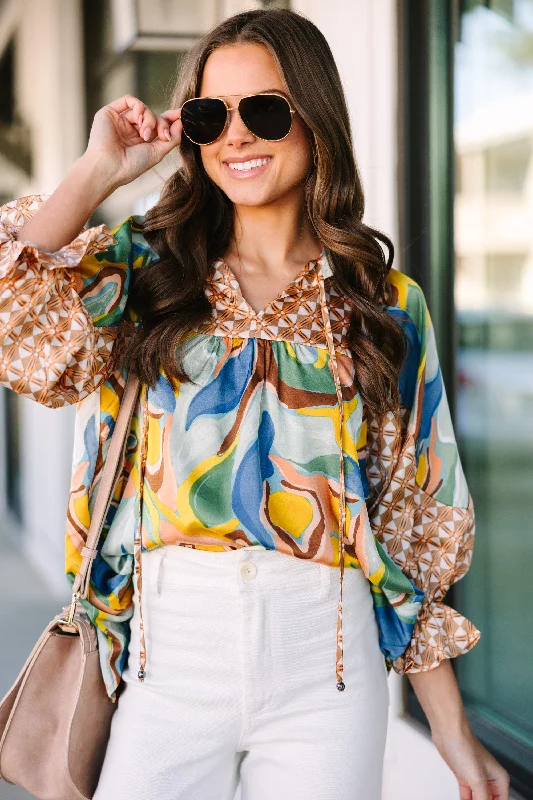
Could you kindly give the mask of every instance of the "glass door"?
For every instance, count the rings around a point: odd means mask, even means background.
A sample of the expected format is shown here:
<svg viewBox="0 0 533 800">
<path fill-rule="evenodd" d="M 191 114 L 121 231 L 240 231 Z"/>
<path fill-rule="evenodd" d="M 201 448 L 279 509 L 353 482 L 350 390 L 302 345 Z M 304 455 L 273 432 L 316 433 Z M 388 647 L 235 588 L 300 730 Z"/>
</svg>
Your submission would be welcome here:
<svg viewBox="0 0 533 800">
<path fill-rule="evenodd" d="M 528 797 L 533 797 L 533 610 L 532 587 L 533 547 L 533 0 L 500 0 L 496 2 L 463 2 L 458 15 L 459 29 L 454 58 L 455 203 L 454 208 L 455 272 L 454 290 L 458 340 L 456 367 L 456 423 L 463 463 L 475 505 L 477 529 L 472 568 L 454 588 L 454 598 L 459 608 L 483 632 L 479 644 L 465 657 L 456 660 L 457 677 L 479 736 L 492 744 L 516 778 L 516 786 Z"/>
</svg>

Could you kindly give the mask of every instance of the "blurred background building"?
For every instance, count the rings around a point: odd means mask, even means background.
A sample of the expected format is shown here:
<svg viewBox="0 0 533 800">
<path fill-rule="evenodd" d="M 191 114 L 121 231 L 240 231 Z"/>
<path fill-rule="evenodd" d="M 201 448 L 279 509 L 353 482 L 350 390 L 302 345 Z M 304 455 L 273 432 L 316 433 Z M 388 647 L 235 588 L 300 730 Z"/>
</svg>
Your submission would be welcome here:
<svg viewBox="0 0 533 800">
<path fill-rule="evenodd" d="M 83 150 L 96 109 L 127 91 L 140 97 L 158 112 L 166 108 L 180 59 L 201 34 L 223 18 L 245 8 L 283 6 L 302 11 L 320 27 L 330 43 L 342 75 L 353 124 L 354 144 L 367 196 L 366 222 L 389 233 L 397 248 L 396 266 L 419 282 L 426 293 L 436 329 L 440 357 L 466 473 L 476 507 L 477 533 L 473 565 L 468 575 L 453 588 L 448 599 L 482 630 L 482 639 L 470 654 L 453 661 L 471 724 L 481 740 L 510 771 L 516 797 L 533 798 L 533 623 L 531 585 L 533 542 L 533 0 L 254 0 L 0 0 L 0 201 L 35 192 L 51 193 Z M 64 523 L 72 449 L 74 408 L 50 410 L 0 389 L 0 695 L 8 688 L 43 626 L 68 598 L 64 567 Z M 384 800 L 453 800 L 459 797 L 456 781 L 432 745 L 425 719 L 407 680 L 393 674 Z M 116 192 L 97 212 L 98 220 L 114 225 L 132 213 L 142 213 L 155 201 L 162 180 L 175 165 L 171 157 L 152 172 Z M 28 796 L 0 783 L 0 799 Z"/>
</svg>

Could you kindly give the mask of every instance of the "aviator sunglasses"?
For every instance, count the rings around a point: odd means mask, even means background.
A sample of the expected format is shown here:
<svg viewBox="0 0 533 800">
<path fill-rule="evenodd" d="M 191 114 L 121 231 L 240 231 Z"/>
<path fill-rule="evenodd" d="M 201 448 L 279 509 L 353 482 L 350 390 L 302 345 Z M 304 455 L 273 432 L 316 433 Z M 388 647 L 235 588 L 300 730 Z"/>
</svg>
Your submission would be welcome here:
<svg viewBox="0 0 533 800">
<path fill-rule="evenodd" d="M 292 115 L 296 112 L 285 97 L 274 93 L 260 93 L 242 97 L 236 108 L 230 108 L 222 98 L 214 97 L 198 97 L 187 100 L 183 105 L 181 111 L 181 120 L 184 134 L 196 145 L 205 145 L 213 143 L 221 136 L 228 126 L 230 111 L 237 110 L 246 128 L 257 138 L 268 141 L 280 141 L 288 135 L 292 127 Z"/>
</svg>

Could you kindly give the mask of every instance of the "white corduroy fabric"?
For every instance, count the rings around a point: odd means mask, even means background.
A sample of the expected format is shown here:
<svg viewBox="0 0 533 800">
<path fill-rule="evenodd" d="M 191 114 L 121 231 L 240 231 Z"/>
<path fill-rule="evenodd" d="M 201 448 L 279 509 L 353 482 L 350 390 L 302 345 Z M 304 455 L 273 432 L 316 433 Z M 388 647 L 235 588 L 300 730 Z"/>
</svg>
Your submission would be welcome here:
<svg viewBox="0 0 533 800">
<path fill-rule="evenodd" d="M 143 585 L 142 606 L 146 643 L 151 655 L 145 682 L 138 681 L 139 612 L 136 588 L 128 661 L 100 780 L 93 800 L 232 800 L 240 779 L 243 800 L 380 800 L 389 700 L 386 666 L 378 644 L 378 630 L 368 581 L 359 568 L 344 571 L 344 692 L 339 692 L 332 677 L 337 601 L 337 569 L 255 546 L 225 552 L 205 551 L 173 545 L 143 552 Z"/>
</svg>

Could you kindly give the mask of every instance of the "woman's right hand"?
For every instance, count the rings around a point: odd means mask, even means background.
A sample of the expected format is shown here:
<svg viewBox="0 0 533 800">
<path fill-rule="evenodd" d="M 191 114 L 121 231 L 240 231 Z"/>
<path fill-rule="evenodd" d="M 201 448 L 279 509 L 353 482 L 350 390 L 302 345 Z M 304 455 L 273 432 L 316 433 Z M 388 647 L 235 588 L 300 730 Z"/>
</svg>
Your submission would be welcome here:
<svg viewBox="0 0 533 800">
<path fill-rule="evenodd" d="M 87 159 L 98 165 L 98 171 L 104 180 L 108 180 L 115 188 L 127 184 L 157 164 L 175 147 L 181 143 L 182 127 L 180 116 L 181 109 L 167 111 L 158 116 L 139 99 L 130 95 L 125 95 L 100 109 L 95 115 L 91 130 L 87 149 L 83 158 Z"/>
</svg>

